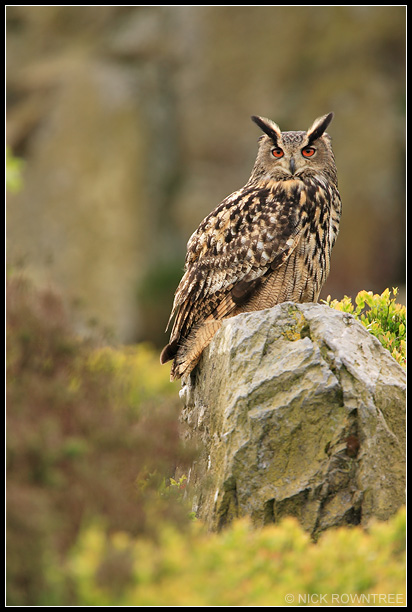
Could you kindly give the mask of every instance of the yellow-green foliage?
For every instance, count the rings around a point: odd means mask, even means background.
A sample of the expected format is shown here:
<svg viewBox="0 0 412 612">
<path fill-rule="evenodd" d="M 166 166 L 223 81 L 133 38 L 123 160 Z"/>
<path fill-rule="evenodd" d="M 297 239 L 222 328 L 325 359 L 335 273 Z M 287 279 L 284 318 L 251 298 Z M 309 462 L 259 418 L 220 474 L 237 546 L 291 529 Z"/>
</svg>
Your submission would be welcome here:
<svg viewBox="0 0 412 612">
<path fill-rule="evenodd" d="M 405 604 L 405 512 L 402 510 L 388 522 L 374 524 L 366 531 L 359 527 L 335 529 L 325 533 L 315 545 L 303 531 L 295 519 L 285 519 L 281 524 L 254 530 L 247 520 L 239 520 L 226 530 L 218 534 L 211 534 L 195 523 L 192 530 L 184 536 L 175 529 L 165 526 L 161 529 L 158 542 L 131 538 L 125 533 L 118 533 L 108 536 L 98 525 L 83 532 L 68 562 L 67 571 L 73 580 L 79 605 L 101 606 L 272 606 L 306 602 L 328 605 L 351 604 L 347 597 L 364 604 Z"/>
<path fill-rule="evenodd" d="M 22 180 L 21 173 L 22 175 L 23 162 L 21 159 L 14 156 L 9 147 L 6 147 L 6 186 L 7 190 L 14 193 L 20 191 L 22 184 Z"/>
<path fill-rule="evenodd" d="M 70 604 L 69 594 L 56 596 L 47 567 L 57 567 L 76 540 L 81 526 L 95 520 L 103 521 L 108 531 L 123 529 L 131 535 L 156 533 L 158 521 L 186 524 L 188 511 L 164 485 L 168 478 L 174 476 L 175 466 L 189 463 L 187 448 L 183 449 L 178 432 L 179 398 L 171 396 L 168 370 L 160 366 L 158 352 L 146 346 L 131 347 L 125 350 L 97 349 L 89 342 L 78 338 L 70 328 L 61 300 L 49 291 L 37 291 L 21 279 L 11 278 L 7 288 L 7 596 L 9 605 L 39 605 L 59 601 Z"/>
<path fill-rule="evenodd" d="M 365 326 L 367 330 L 377 337 L 384 347 L 388 349 L 392 355 L 402 366 L 406 366 L 406 307 L 396 302 L 397 288 L 392 288 L 393 298 L 389 289 L 387 287 L 381 295 L 368 291 L 360 291 L 356 297 L 354 306 L 350 297 L 345 296 L 341 301 L 333 300 L 328 296 L 326 303 L 333 308 L 345 312 L 352 314 Z"/>
<path fill-rule="evenodd" d="M 174 399 L 178 396 L 179 383 L 170 383 L 168 369 L 160 365 L 158 352 L 149 343 L 142 343 L 137 345 L 125 346 L 120 348 L 104 347 L 93 351 L 88 358 L 88 364 L 91 370 L 114 375 L 122 386 L 121 400 L 137 407 L 143 402 L 169 398 Z"/>
<path fill-rule="evenodd" d="M 7 291 L 7 601 L 9 605 L 92 606 L 117 605 L 285 605 L 287 593 L 299 604 L 299 595 L 310 597 L 328 595 L 327 605 L 333 605 L 332 594 L 361 595 L 398 594 L 404 598 L 404 512 L 384 524 L 376 524 L 366 532 L 357 527 L 326 532 L 315 545 L 293 519 L 255 531 L 247 521 L 239 521 L 220 534 L 207 534 L 200 523 L 190 521 L 183 493 L 187 478 L 174 476 L 174 466 L 190 465 L 194 456 L 179 441 L 177 387 L 169 383 L 169 369 L 159 366 L 158 352 L 146 345 L 119 348 L 97 347 L 73 334 L 60 300 L 49 291 L 38 292 L 21 280 L 10 278 Z"/>
</svg>

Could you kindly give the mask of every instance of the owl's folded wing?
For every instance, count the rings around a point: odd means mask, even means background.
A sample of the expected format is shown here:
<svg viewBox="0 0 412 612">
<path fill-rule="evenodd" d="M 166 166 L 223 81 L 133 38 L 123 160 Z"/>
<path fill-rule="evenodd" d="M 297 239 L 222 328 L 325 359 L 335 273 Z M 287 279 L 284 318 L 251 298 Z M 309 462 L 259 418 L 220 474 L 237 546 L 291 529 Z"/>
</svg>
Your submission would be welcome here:
<svg viewBox="0 0 412 612">
<path fill-rule="evenodd" d="M 232 200 L 230 206 L 225 205 L 226 199 L 213 215 L 208 216 L 189 240 L 186 261 L 186 271 L 176 291 L 171 317 L 169 321 L 177 314 L 171 334 L 171 341 L 188 334 L 191 328 L 211 315 L 218 319 L 228 316 L 235 307 L 248 299 L 266 274 L 282 265 L 290 256 L 299 242 L 304 226 L 304 215 L 298 215 L 296 206 L 292 207 L 288 198 L 271 199 L 268 194 L 245 203 L 244 193 L 237 206 Z"/>
</svg>

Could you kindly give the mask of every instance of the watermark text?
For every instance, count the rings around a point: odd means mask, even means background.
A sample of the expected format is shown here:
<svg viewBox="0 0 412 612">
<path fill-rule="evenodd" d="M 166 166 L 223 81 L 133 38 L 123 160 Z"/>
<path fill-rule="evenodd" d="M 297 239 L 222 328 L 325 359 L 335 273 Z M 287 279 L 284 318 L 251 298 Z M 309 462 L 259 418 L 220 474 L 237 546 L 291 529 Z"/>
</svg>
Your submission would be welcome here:
<svg viewBox="0 0 412 612">
<path fill-rule="evenodd" d="M 405 594 L 401 593 L 387 593 L 347 594 L 343 593 L 339 594 L 304 593 L 290 594 L 285 595 L 285 602 L 289 604 L 314 605 L 346 605 L 350 606 L 357 605 L 406 605 Z"/>
</svg>

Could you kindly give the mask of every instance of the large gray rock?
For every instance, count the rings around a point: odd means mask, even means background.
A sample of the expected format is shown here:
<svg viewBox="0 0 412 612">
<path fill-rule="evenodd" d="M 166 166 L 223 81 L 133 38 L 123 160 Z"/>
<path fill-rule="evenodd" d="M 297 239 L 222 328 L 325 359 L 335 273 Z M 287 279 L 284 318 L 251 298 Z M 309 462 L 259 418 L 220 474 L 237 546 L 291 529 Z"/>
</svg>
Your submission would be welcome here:
<svg viewBox="0 0 412 612">
<path fill-rule="evenodd" d="M 326 305 L 285 303 L 268 310 L 240 315 L 226 321 L 206 351 L 198 367 L 181 392 L 185 404 L 182 415 L 188 437 L 200 437 L 203 443 L 202 455 L 190 471 L 189 481 L 193 488 L 197 513 L 212 529 L 219 529 L 235 517 L 249 515 L 257 526 L 276 521 L 286 515 L 297 516 L 304 528 L 314 535 L 329 527 L 345 524 L 364 524 L 372 517 L 387 519 L 405 502 L 405 373 L 380 342 L 350 315 L 332 309 Z"/>
</svg>

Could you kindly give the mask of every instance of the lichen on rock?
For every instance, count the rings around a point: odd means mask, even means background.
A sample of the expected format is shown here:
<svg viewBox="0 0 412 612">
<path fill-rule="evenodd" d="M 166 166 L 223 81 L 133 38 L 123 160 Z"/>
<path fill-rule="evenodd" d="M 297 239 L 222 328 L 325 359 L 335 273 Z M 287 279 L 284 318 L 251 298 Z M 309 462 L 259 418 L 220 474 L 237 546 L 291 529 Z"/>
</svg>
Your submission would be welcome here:
<svg viewBox="0 0 412 612">
<path fill-rule="evenodd" d="M 319 304 L 298 304 L 287 302 L 268 310 L 243 314 L 225 321 L 181 393 L 184 403 L 182 418 L 188 437 L 201 439 L 203 449 L 198 461 L 193 465 L 189 479 L 194 495 L 196 513 L 213 529 L 220 529 L 235 517 L 249 515 L 257 526 L 277 521 L 287 515 L 296 516 L 313 537 L 329 527 L 347 524 L 366 524 L 371 517 L 387 519 L 404 503 L 405 475 L 405 372 L 375 338 L 352 316 Z"/>
</svg>

